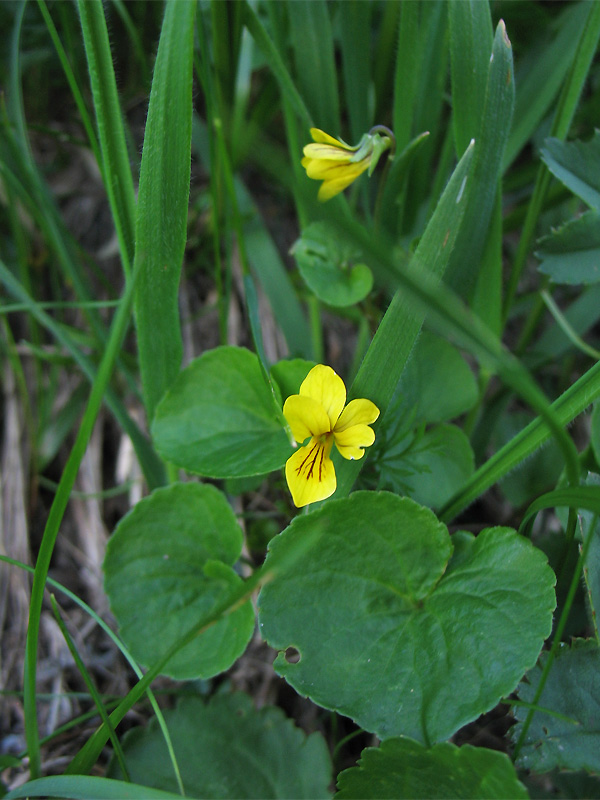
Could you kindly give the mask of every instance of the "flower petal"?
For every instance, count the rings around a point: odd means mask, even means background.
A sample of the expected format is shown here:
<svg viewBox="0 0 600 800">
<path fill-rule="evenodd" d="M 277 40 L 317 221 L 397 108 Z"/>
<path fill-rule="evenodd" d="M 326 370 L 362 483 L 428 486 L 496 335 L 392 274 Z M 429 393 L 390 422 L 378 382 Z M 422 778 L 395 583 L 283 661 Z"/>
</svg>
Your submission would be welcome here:
<svg viewBox="0 0 600 800">
<path fill-rule="evenodd" d="M 298 443 L 302 443 L 309 436 L 317 437 L 330 432 L 332 428 L 330 420 L 322 404 L 314 398 L 309 396 L 292 395 L 284 402 L 283 413 L 291 429 L 293 436 Z"/>
<path fill-rule="evenodd" d="M 311 398 L 319 403 L 328 415 L 331 426 L 329 430 L 333 429 L 344 407 L 346 399 L 346 391 L 344 383 L 331 367 L 323 365 L 317 365 L 311 369 L 301 386 L 299 391 L 300 395 Z"/>
<path fill-rule="evenodd" d="M 311 137 L 315 143 L 320 143 L 329 144 L 337 147 L 341 147 L 350 151 L 356 150 L 356 147 L 353 147 L 340 140 L 333 137 L 322 130 L 317 128 L 311 128 L 310 131 Z"/>
<path fill-rule="evenodd" d="M 358 424 L 347 428 L 340 432 L 334 432 L 334 438 L 337 448 L 342 456 L 347 459 L 360 459 L 364 454 L 364 447 L 372 445 L 375 439 L 375 435 L 372 429 L 366 424 Z"/>
<path fill-rule="evenodd" d="M 320 188 L 318 194 L 318 200 L 323 202 L 342 192 L 348 186 L 368 168 L 369 159 L 366 159 L 355 164 L 340 164 L 334 169 L 328 170 L 327 175 L 323 176 L 324 182 Z"/>
<path fill-rule="evenodd" d="M 335 471 L 333 463 L 329 456 L 332 444 L 332 437 L 328 437 L 324 443 L 314 437 L 308 445 L 299 449 L 287 460 L 285 470 L 286 478 L 295 506 L 300 507 L 325 499 L 334 493 L 337 485 Z"/>
<path fill-rule="evenodd" d="M 304 156 L 314 159 L 323 160 L 332 160 L 336 161 L 349 162 L 353 154 L 352 151 L 347 151 L 340 147 L 335 147 L 325 144 L 309 144 L 303 147 Z"/>
<path fill-rule="evenodd" d="M 335 434 L 341 432 L 352 426 L 361 424 L 368 425 L 376 421 L 379 415 L 379 410 L 375 404 L 366 399 L 355 399 L 350 402 L 343 411 L 335 426 Z"/>
</svg>

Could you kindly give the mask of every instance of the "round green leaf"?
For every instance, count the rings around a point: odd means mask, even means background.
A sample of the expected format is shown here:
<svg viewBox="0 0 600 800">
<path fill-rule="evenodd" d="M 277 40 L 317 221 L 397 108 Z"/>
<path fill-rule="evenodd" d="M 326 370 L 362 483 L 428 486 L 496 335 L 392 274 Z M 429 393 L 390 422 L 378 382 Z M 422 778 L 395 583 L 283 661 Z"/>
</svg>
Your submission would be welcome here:
<svg viewBox="0 0 600 800">
<path fill-rule="evenodd" d="M 242 532 L 223 494 L 210 485 L 188 483 L 172 485 L 158 490 L 138 503 L 130 513 L 121 520 L 108 544 L 104 565 L 106 591 L 123 639 L 137 660 L 144 665 L 154 664 L 183 635 L 239 585 L 241 580 L 231 567 L 239 557 L 242 545 Z M 248 602 L 210 628 L 176 654 L 167 664 L 163 672 L 177 679 L 207 678 L 224 671 L 242 654 L 252 634 L 254 623 L 252 604 Z"/>
<path fill-rule="evenodd" d="M 580 640 L 575 640 L 570 648 L 566 643 L 559 650 L 537 705 L 551 713 L 538 712 L 534 715 L 518 759 L 519 766 L 543 773 L 557 767 L 570 770 L 586 770 L 600 773 L 600 687 L 598 679 L 600 672 L 600 650 L 595 640 Z M 529 702 L 533 701 L 547 657 L 545 652 L 536 667 L 528 673 L 527 680 L 522 682 L 518 690 L 520 699 Z M 513 709 L 519 723 L 510 731 L 515 741 L 519 738 L 523 722 L 528 714 L 528 708 L 518 706 Z"/>
<path fill-rule="evenodd" d="M 299 271 L 307 285 L 318 298 L 329 305 L 341 307 L 356 304 L 365 298 L 371 290 L 373 283 L 373 276 L 369 267 L 362 263 L 355 263 L 360 255 L 353 246 L 349 245 L 334 229 L 322 222 L 310 224 L 303 232 L 301 238 L 297 240 L 292 249 Z"/>
<path fill-rule="evenodd" d="M 164 715 L 187 796 L 202 798 L 224 798 L 234 800 L 238 798 L 329 798 L 328 786 L 331 780 L 331 764 L 326 744 L 321 735 L 316 732 L 307 737 L 279 708 L 267 707 L 255 710 L 248 696 L 243 693 L 216 695 L 207 705 L 199 697 L 182 700 L 175 709 L 165 711 Z M 135 729 L 124 736 L 123 747 L 131 780 L 159 789 L 176 792 L 178 788 L 163 736 L 155 718 L 147 727 Z M 110 777 L 122 777 L 115 758 L 108 769 Z"/>
<path fill-rule="evenodd" d="M 152 427 L 153 441 L 163 457 L 190 472 L 214 478 L 244 477 L 262 474 L 281 468 L 293 452 L 277 413 L 273 397 L 264 379 L 257 356 L 244 348 L 224 346 L 208 351 L 181 372 L 158 406 Z"/>
<path fill-rule="evenodd" d="M 454 798 L 462 800 L 491 800 L 528 798 L 526 788 L 519 782 L 512 762 L 504 753 L 468 745 L 459 748 L 449 743 L 439 743 L 428 749 L 417 742 L 404 738 L 393 738 L 383 742 L 379 748 L 368 748 L 363 751 L 358 766 L 344 771 L 338 777 L 338 791 L 333 800 L 387 800 L 421 800 Z"/>
<path fill-rule="evenodd" d="M 283 554 L 308 532 L 320 531 L 319 544 L 299 558 L 292 573 L 265 586 L 259 597 L 260 631 L 268 643 L 280 651 L 274 667 L 301 694 L 306 695 L 320 705 L 341 712 L 381 738 L 402 734 L 425 742 L 445 739 L 512 691 L 525 671 L 534 664 L 545 638 L 550 634 L 554 605 L 554 576 L 541 552 L 510 528 L 484 530 L 477 538 L 463 532 L 452 537 L 431 511 L 408 499 L 384 492 L 356 492 L 348 498 L 330 502 L 318 511 L 295 518 L 291 525 L 270 543 L 268 559 Z M 297 650 L 297 658 L 286 660 L 286 649 Z"/>
</svg>

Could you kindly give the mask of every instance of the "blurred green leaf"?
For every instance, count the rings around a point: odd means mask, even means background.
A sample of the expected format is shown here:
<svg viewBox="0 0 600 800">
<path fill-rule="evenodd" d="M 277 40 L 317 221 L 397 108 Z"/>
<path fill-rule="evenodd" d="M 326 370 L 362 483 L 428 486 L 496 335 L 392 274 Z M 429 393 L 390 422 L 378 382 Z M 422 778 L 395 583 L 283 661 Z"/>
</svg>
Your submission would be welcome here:
<svg viewBox="0 0 600 800">
<path fill-rule="evenodd" d="M 165 711 L 165 719 L 172 736 L 173 746 L 182 769 L 182 777 L 187 796 L 236 800 L 240 798 L 271 798 L 285 800 L 289 798 L 327 798 L 331 774 L 331 764 L 325 741 L 318 732 L 307 736 L 286 717 L 281 709 L 265 705 L 259 710 L 254 708 L 249 696 L 239 693 L 215 695 L 208 703 L 195 697 L 181 699 L 176 708 Z M 162 735 L 153 719 L 149 726 L 136 728 L 128 732 L 122 742 L 132 780 L 156 788 L 176 792 L 177 786 Z M 121 777 L 117 762 L 113 760 L 107 773 L 111 777 Z"/>
<path fill-rule="evenodd" d="M 244 477 L 263 474 L 282 467 L 292 451 L 269 389 L 264 379 L 257 356 L 246 349 L 224 346 L 209 351 L 189 364 L 178 376 L 158 407 L 152 427 L 152 435 L 158 451 L 168 460 L 190 472 L 215 478 Z"/>
<path fill-rule="evenodd" d="M 416 408 L 416 422 L 424 421 L 428 423 L 448 421 L 469 410 L 477 400 L 478 394 L 476 379 L 466 361 L 454 346 L 440 337 L 428 331 L 422 331 L 397 388 L 402 397 L 402 404 L 405 409 Z"/>
<path fill-rule="evenodd" d="M 535 255 L 541 260 L 539 270 L 550 277 L 555 284 L 587 284 L 600 282 L 600 211 L 587 211 L 580 217 L 569 221 L 549 235 L 539 240 Z"/>
<path fill-rule="evenodd" d="M 347 306 L 356 304 L 365 298 L 371 290 L 373 283 L 373 276 L 370 269 L 364 263 L 356 263 L 361 257 L 360 251 L 342 239 L 335 229 L 323 222 L 316 222 L 304 229 L 301 236 L 294 244 L 291 250 L 303 279 L 314 294 L 322 301 L 333 306 Z"/>
<path fill-rule="evenodd" d="M 143 499 L 118 525 L 109 541 L 104 563 L 105 589 L 124 640 L 137 660 L 147 666 L 157 661 L 191 627 L 243 582 L 231 567 L 239 557 L 242 546 L 242 532 L 224 495 L 210 485 L 189 483 L 170 485 Z M 181 650 L 168 662 L 163 672 L 177 679 L 206 678 L 223 672 L 242 654 L 254 629 L 254 614 L 251 602 L 247 602 L 208 629 Z"/>
<path fill-rule="evenodd" d="M 584 769 L 594 772 L 600 771 L 600 693 L 598 683 L 598 674 L 600 670 L 600 650 L 595 640 L 575 639 L 571 646 L 564 644 L 559 649 L 538 703 L 539 709 L 548 709 L 548 714 L 540 710 L 534 715 L 517 762 L 523 768 L 542 773 L 557 767 L 570 770 Z M 538 664 L 528 674 L 517 690 L 521 701 L 530 702 L 535 695 L 547 654 L 543 653 Z M 519 737 L 523 722 L 528 712 L 528 708 L 516 706 L 513 711 L 519 723 L 511 729 L 511 735 L 515 740 Z"/>
<path fill-rule="evenodd" d="M 555 603 L 554 576 L 543 554 L 510 528 L 491 528 L 474 537 L 466 533 L 450 535 L 431 512 L 409 499 L 383 492 L 356 492 L 346 499 L 330 501 L 322 509 L 295 518 L 290 526 L 270 543 L 266 563 L 309 533 L 321 532 L 319 544 L 298 560 L 293 576 L 264 586 L 258 600 L 261 635 L 279 651 L 274 668 L 299 692 L 318 704 L 353 718 L 359 725 L 383 738 L 401 734 L 427 743 L 445 739 L 511 692 L 524 672 L 533 665 L 550 630 Z M 297 649 L 300 659 L 285 660 L 288 646 Z"/>
<path fill-rule="evenodd" d="M 339 96 L 335 64 L 332 28 L 329 13 L 330 5 L 323 0 L 300 0 L 286 5 L 289 18 L 289 38 L 294 56 L 296 82 L 300 93 L 304 98 L 316 125 L 334 136 L 339 135 Z"/>
<path fill-rule="evenodd" d="M 31 781 L 11 791 L 5 796 L 5 800 L 16 800 L 20 798 L 47 797 L 56 797 L 62 800 L 125 800 L 171 800 L 181 797 L 180 794 L 155 790 L 149 790 L 147 786 L 113 780 L 102 777 L 79 775 L 55 775 Z"/>
<path fill-rule="evenodd" d="M 450 800 L 456 798 L 479 800 L 514 800 L 528 797 L 526 790 L 518 780 L 514 767 L 506 754 L 480 747 L 465 745 L 459 748 L 449 743 L 441 743 L 427 749 L 417 742 L 404 738 L 393 738 L 382 742 L 379 748 L 366 748 L 361 755 L 359 766 L 343 771 L 338 777 L 338 790 L 333 800 L 412 800 Z"/>
<path fill-rule="evenodd" d="M 547 138 L 541 151 L 542 159 L 552 173 L 568 188 L 589 206 L 595 209 L 600 209 L 600 131 L 596 130 L 591 140 L 587 142 L 578 141 L 570 142 L 564 142 L 554 138 Z"/>
<path fill-rule="evenodd" d="M 553 25 L 553 40 L 548 36 L 550 28 L 540 29 L 540 41 L 537 47 L 533 45 L 529 47 L 517 64 L 516 79 L 519 89 L 516 98 L 514 122 L 506 148 L 503 163 L 505 170 L 510 165 L 550 111 L 573 61 L 579 42 L 581 32 L 587 20 L 591 4 L 584 2 L 567 4 Z"/>
</svg>

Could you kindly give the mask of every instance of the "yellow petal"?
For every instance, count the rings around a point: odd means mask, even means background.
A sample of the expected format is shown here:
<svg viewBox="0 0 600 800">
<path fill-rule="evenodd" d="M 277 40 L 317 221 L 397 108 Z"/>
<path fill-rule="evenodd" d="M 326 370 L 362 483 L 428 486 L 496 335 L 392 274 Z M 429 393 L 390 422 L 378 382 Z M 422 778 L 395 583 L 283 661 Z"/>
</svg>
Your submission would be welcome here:
<svg viewBox="0 0 600 800">
<path fill-rule="evenodd" d="M 310 131 L 311 136 L 314 142 L 328 144 L 338 147 L 342 147 L 351 151 L 357 149 L 348 145 L 342 141 L 331 136 L 320 129 L 316 128 L 311 128 Z"/>
<path fill-rule="evenodd" d="M 329 432 L 332 428 L 330 420 L 322 404 L 311 396 L 291 395 L 285 402 L 283 409 L 283 413 L 297 442 L 302 443 L 309 436 L 317 437 Z"/>
<path fill-rule="evenodd" d="M 347 459 L 360 459 L 364 454 L 364 447 L 372 445 L 375 439 L 375 435 L 372 429 L 366 424 L 358 424 L 347 428 L 340 432 L 334 432 L 334 437 L 337 448 L 342 456 Z"/>
<path fill-rule="evenodd" d="M 320 159 L 302 159 L 309 163 L 303 164 L 305 168 L 308 177 L 317 180 L 326 180 L 332 177 L 338 177 L 341 172 L 345 173 L 348 169 L 352 170 L 349 164 L 331 160 Z"/>
<path fill-rule="evenodd" d="M 331 367 L 323 365 L 317 365 L 311 369 L 301 386 L 299 391 L 300 395 L 311 398 L 319 403 L 328 415 L 331 425 L 330 431 L 334 427 L 343 409 L 346 399 L 346 391 L 344 383 Z"/>
<path fill-rule="evenodd" d="M 328 441 L 322 442 L 317 439 L 312 439 L 308 445 L 299 449 L 287 460 L 285 470 L 286 478 L 295 506 L 300 507 L 322 500 L 332 495 L 336 488 L 336 479 L 334 466 L 329 456 L 332 444 L 332 437 L 328 437 Z"/>
<path fill-rule="evenodd" d="M 303 147 L 304 156 L 312 159 L 341 161 L 348 163 L 353 154 L 351 151 L 344 150 L 342 147 L 336 147 L 324 144 L 309 144 Z"/>
<path fill-rule="evenodd" d="M 335 426 L 335 433 L 343 431 L 352 426 L 361 424 L 368 425 L 376 421 L 379 415 L 379 410 L 375 404 L 366 399 L 355 399 L 350 402 L 343 411 Z"/>
<path fill-rule="evenodd" d="M 355 164 L 340 164 L 336 169 L 332 169 L 328 171 L 323 183 L 319 190 L 318 195 L 319 201 L 323 202 L 342 192 L 348 186 L 363 172 L 368 168 L 368 158 Z"/>
</svg>

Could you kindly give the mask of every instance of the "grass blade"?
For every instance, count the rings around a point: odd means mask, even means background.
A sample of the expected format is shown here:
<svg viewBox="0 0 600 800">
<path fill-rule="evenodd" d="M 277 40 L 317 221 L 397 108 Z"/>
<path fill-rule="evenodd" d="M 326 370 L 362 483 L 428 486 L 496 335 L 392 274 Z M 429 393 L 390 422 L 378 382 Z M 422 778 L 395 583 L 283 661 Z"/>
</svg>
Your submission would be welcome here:
<svg viewBox="0 0 600 800">
<path fill-rule="evenodd" d="M 168 3 L 166 7 L 155 67 L 144 139 L 139 188 L 135 251 L 135 271 L 139 274 L 135 297 L 135 310 L 140 366 L 145 404 L 149 420 L 153 417 L 155 406 L 179 371 L 182 355 L 182 345 L 178 306 L 178 288 L 187 232 L 187 221 L 190 175 L 191 145 L 193 44 L 195 3 Z"/>
<path fill-rule="evenodd" d="M 123 267 L 127 275 L 133 262 L 134 246 L 135 199 L 133 182 L 127 149 L 122 115 L 118 97 L 105 17 L 101 0 L 78 0 L 78 7 L 85 46 L 102 156 L 102 174 L 107 177 L 106 188 L 119 243 Z"/>
<path fill-rule="evenodd" d="M 340 131 L 339 100 L 333 45 L 333 37 L 327 4 L 322 0 L 300 0 L 287 4 L 290 27 L 290 38 L 293 51 L 297 84 L 318 126 L 333 135 L 338 135 Z"/>
</svg>

